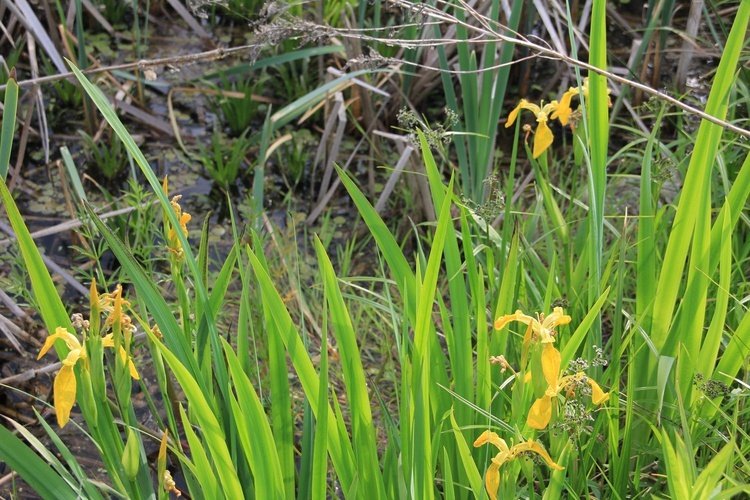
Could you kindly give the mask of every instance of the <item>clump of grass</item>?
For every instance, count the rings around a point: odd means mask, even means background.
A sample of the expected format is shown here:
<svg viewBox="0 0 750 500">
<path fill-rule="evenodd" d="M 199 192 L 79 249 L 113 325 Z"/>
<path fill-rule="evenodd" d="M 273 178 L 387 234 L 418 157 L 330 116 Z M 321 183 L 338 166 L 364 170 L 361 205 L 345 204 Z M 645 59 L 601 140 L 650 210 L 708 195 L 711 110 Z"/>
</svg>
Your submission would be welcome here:
<svg viewBox="0 0 750 500">
<path fill-rule="evenodd" d="M 262 108 L 261 103 L 252 96 L 261 96 L 267 77 L 250 74 L 232 81 L 222 74 L 221 76 L 222 86 L 213 86 L 219 95 L 209 99 L 209 103 L 216 113 L 222 117 L 224 122 L 233 136 L 239 136 L 246 132 L 253 121 L 257 119 Z"/>
<path fill-rule="evenodd" d="M 77 131 L 82 138 L 84 154 L 89 164 L 89 168 L 109 181 L 116 179 L 125 169 L 129 163 L 129 154 L 122 142 L 116 135 L 111 134 L 109 140 L 101 139 L 97 142 L 89 135 L 83 131 Z"/>
<path fill-rule="evenodd" d="M 226 190 L 233 186 L 238 177 L 241 167 L 251 143 L 247 130 L 238 137 L 233 139 L 227 137 L 219 131 L 218 126 L 214 126 L 211 142 L 208 146 L 198 143 L 200 154 L 197 158 L 201 162 L 209 176 L 218 186 Z"/>
</svg>

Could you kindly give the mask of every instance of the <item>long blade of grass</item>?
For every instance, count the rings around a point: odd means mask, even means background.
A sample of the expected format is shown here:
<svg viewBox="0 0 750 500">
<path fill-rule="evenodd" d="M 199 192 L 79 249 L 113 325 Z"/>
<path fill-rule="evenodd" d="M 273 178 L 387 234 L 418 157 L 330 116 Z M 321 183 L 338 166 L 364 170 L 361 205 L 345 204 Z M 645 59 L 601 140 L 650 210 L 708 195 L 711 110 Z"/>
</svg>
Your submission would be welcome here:
<svg viewBox="0 0 750 500">
<path fill-rule="evenodd" d="M 150 185 L 172 227 L 180 227 L 179 221 L 156 175 L 137 145 L 122 123 L 114 110 L 102 92 L 87 79 L 74 64 L 70 63 L 71 68 L 80 84 L 97 107 L 137 163 Z M 220 391 L 225 397 L 228 389 L 228 377 L 226 365 L 221 357 L 221 349 L 214 319 L 212 315 L 204 315 L 208 329 L 211 353 L 213 357 L 213 373 Z M 183 250 L 185 260 L 192 275 L 197 299 L 203 310 L 210 310 L 209 300 L 207 290 L 200 278 L 201 274 L 198 264 L 185 235 L 182 231 L 175 231 Z M 193 364 L 182 357 L 183 352 L 177 352 L 182 364 L 188 367 L 193 374 Z M 202 350 L 209 346 L 196 346 Z M 204 388 L 208 387 L 203 383 Z M 202 378 L 197 379 L 202 382 Z"/>
<path fill-rule="evenodd" d="M 0 197 L 5 208 L 23 257 L 32 287 L 32 291 L 39 308 L 39 312 L 49 332 L 54 332 L 56 327 L 61 326 L 66 328 L 70 331 L 75 331 L 72 327 L 69 316 L 59 296 L 55 285 L 27 228 L 11 194 L 8 190 L 3 179 L 0 179 Z M 68 351 L 63 342 L 57 341 L 56 346 L 60 346 L 57 354 L 65 355 Z"/>
<path fill-rule="evenodd" d="M 399 289 L 406 303 L 413 306 L 406 309 L 412 322 L 416 320 L 414 305 L 414 298 L 416 294 L 416 279 L 407 260 L 404 256 L 398 243 L 386 225 L 356 185 L 340 167 L 334 165 L 343 183 L 356 205 L 360 215 L 364 220 L 390 268 Z"/>
<path fill-rule="evenodd" d="M 181 404 L 179 409 L 186 438 L 189 445 L 194 466 L 191 470 L 195 474 L 205 498 L 221 498 L 221 489 L 203 444 L 195 432 L 183 406 Z"/>
<path fill-rule="evenodd" d="M 319 238 L 315 238 L 315 245 L 319 266 L 323 278 L 325 294 L 339 348 L 343 373 L 351 414 L 352 438 L 354 447 L 357 451 L 357 468 L 360 472 L 361 485 L 365 490 L 379 498 L 386 495 L 380 472 L 376 442 L 365 374 L 360 356 L 360 352 L 351 318 L 343 299 L 332 264 Z"/>
<path fill-rule="evenodd" d="M 243 369 L 237 356 L 232 349 L 228 342 L 222 339 L 224 349 L 237 397 L 232 399 L 233 405 L 233 412 L 244 451 L 253 473 L 256 495 L 260 498 L 281 498 L 285 497 L 281 468 L 273 439 L 273 435 L 262 404 Z"/>
<path fill-rule="evenodd" d="M 307 351 L 287 309 L 272 280 L 257 256 L 250 251 L 248 255 L 264 299 L 264 303 L 268 306 L 266 321 L 274 321 L 275 328 L 272 332 L 280 337 L 291 360 L 306 396 L 310 401 L 311 406 L 316 412 L 319 407 L 319 380 Z M 348 436 L 340 433 L 338 428 L 333 425 L 329 425 L 328 444 L 332 462 L 345 492 L 350 488 L 355 480 L 354 455 Z M 329 405 L 329 422 L 338 422 Z"/>
<path fill-rule="evenodd" d="M 587 111 L 590 118 L 589 138 L 591 154 L 589 168 L 589 200 L 589 272 L 591 286 L 588 296 L 588 306 L 592 307 L 601 295 L 601 269 L 603 242 L 604 205 L 607 177 L 607 159 L 609 132 L 607 81 L 604 76 L 590 72 L 589 76 L 590 102 L 584 104 L 590 107 Z M 591 17 L 589 64 L 598 68 L 607 69 L 607 39 L 606 0 L 594 0 Z M 590 336 L 593 344 L 601 346 L 601 316 L 593 323 Z"/>
<path fill-rule="evenodd" d="M 11 153 L 16 119 L 19 89 L 16 80 L 16 73 L 14 67 L 10 73 L 5 92 L 2 125 L 0 129 L 0 179 L 6 180 L 9 167 Z"/>
<path fill-rule="evenodd" d="M 723 131 L 721 127 L 703 119 L 700 126 L 686 176 L 666 250 L 655 296 L 654 311 L 658 311 L 658 315 L 653 318 L 652 338 L 657 349 L 661 350 L 668 338 L 681 280 L 691 239 L 699 212 L 694 200 L 700 199 L 700 194 L 706 185 L 710 185 L 710 176 Z M 743 0 L 740 5 L 714 80 L 706 107 L 706 112 L 715 117 L 722 118 L 726 116 L 730 89 L 734 81 L 734 74 L 743 45 L 750 16 L 750 0 Z"/>
<path fill-rule="evenodd" d="M 448 347 L 453 388 L 456 393 L 469 402 L 474 402 L 475 384 L 471 324 L 467 285 L 463 270 L 463 264 L 455 230 L 446 232 L 444 248 L 444 261 L 447 274 L 450 278 L 448 284 L 452 313 L 452 325 L 445 321 L 446 343 Z M 434 207 L 442 207 L 447 199 L 452 198 L 453 193 L 444 186 L 433 155 L 423 133 L 418 131 L 423 159 L 430 185 Z M 459 405 L 455 410 L 455 417 L 460 429 L 473 424 L 473 413 L 469 405 Z"/>
<path fill-rule="evenodd" d="M 315 436 L 313 446 L 312 482 L 311 486 L 312 498 L 326 498 L 328 463 L 327 437 L 328 431 L 328 413 L 327 409 L 329 396 L 328 391 L 329 378 L 328 365 L 328 335 L 327 308 L 324 303 L 324 314 L 323 327 L 321 333 L 321 354 L 319 382 L 319 393 L 327 397 L 320 397 L 315 429 Z"/>
<path fill-rule="evenodd" d="M 227 444 L 226 435 L 223 431 L 209 401 L 207 401 L 199 384 L 189 371 L 167 347 L 156 339 L 153 339 L 155 345 L 170 367 L 183 390 L 190 405 L 191 412 L 200 427 L 219 481 L 221 489 L 225 494 L 226 498 L 243 498 L 243 489 L 239 481 Z M 186 428 L 191 424 L 183 413 L 183 420 Z"/>
<path fill-rule="evenodd" d="M 446 236 L 449 226 L 452 230 L 452 219 L 450 213 L 452 197 L 446 196 L 441 207 L 427 265 L 423 279 L 418 287 L 416 321 L 414 325 L 414 342 L 412 383 L 411 390 L 414 403 L 414 410 L 412 423 L 414 427 L 413 438 L 413 450 L 420 452 L 412 454 L 411 472 L 416 498 L 433 498 L 435 493 L 433 459 L 437 457 L 430 444 L 433 438 L 431 421 L 432 393 L 435 384 L 431 374 L 433 359 L 433 350 L 436 346 L 432 317 L 438 278 Z M 451 180 L 447 192 L 452 193 L 453 180 Z M 435 364 L 436 370 L 442 365 Z"/>
<path fill-rule="evenodd" d="M 50 465 L 43 460 L 12 432 L 0 424 L 0 460 L 4 462 L 21 476 L 37 494 L 44 498 L 77 499 L 78 495 L 60 476 Z"/>
<path fill-rule="evenodd" d="M 220 71 L 213 72 L 193 80 L 207 80 L 238 75 L 268 67 L 276 67 L 282 64 L 310 57 L 312 57 L 345 52 L 345 47 L 341 45 L 327 45 L 302 49 L 287 53 L 280 54 L 259 60 L 251 64 L 246 63 L 236 65 Z"/>
</svg>

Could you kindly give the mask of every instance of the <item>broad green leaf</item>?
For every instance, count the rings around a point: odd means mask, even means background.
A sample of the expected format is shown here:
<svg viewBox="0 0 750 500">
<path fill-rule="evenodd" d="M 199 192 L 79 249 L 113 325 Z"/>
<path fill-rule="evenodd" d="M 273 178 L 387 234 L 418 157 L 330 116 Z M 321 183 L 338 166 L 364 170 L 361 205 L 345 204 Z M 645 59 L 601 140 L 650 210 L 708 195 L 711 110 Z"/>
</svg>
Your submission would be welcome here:
<svg viewBox="0 0 750 500">
<path fill-rule="evenodd" d="M 703 120 L 700 126 L 682 190 L 662 265 L 662 269 L 655 295 L 655 304 L 653 310 L 658 312 L 653 321 L 652 338 L 659 352 L 667 341 L 683 273 L 691 239 L 699 212 L 700 206 L 695 203 L 704 187 L 710 184 L 711 173 L 723 131 L 719 125 Z M 734 75 L 747 31 L 748 20 L 750 19 L 750 1 L 742 0 L 735 16 L 733 25 L 714 78 L 706 107 L 706 113 L 722 119 L 726 116 L 730 91 L 735 79 Z M 680 335 L 674 329 L 672 335 Z"/>
</svg>

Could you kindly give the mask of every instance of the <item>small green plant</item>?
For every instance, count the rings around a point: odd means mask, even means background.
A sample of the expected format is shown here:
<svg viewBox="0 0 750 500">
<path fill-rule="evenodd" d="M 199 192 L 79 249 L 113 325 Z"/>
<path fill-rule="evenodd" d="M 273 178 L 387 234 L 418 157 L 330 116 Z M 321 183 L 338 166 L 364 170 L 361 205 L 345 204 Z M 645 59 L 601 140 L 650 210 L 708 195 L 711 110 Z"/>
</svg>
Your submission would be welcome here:
<svg viewBox="0 0 750 500">
<path fill-rule="evenodd" d="M 198 143 L 200 151 L 199 159 L 211 179 L 219 186 L 228 191 L 236 180 L 240 171 L 241 166 L 251 142 L 246 131 L 237 138 L 228 138 L 220 132 L 218 126 L 214 126 L 213 134 L 209 145 L 205 147 L 202 143 Z"/>
<path fill-rule="evenodd" d="M 253 120 L 257 118 L 262 110 L 260 102 L 252 97 L 261 94 L 266 80 L 264 77 L 251 74 L 232 81 L 222 74 L 221 79 L 221 86 L 211 84 L 210 87 L 214 89 L 218 95 L 209 99 L 209 103 L 215 112 L 220 115 L 233 136 L 239 136 L 248 130 Z"/>
<path fill-rule="evenodd" d="M 129 163 L 129 154 L 122 142 L 116 135 L 109 133 L 109 140 L 101 138 L 97 144 L 92 137 L 83 131 L 78 131 L 83 141 L 84 154 L 90 167 L 103 176 L 107 180 L 112 181 L 121 174 Z"/>
<path fill-rule="evenodd" d="M 21 38 L 15 41 L 15 48 L 9 51 L 6 56 L 0 56 L 0 85 L 4 85 L 7 83 L 10 76 L 10 70 L 17 65 L 20 55 L 22 54 L 26 44 L 26 38 Z M 0 91 L 0 101 L 4 100 L 5 96 L 5 90 Z"/>
<path fill-rule="evenodd" d="M 125 23 L 125 19 L 128 11 L 132 11 L 133 7 L 137 5 L 137 0 L 98 0 L 94 3 L 100 10 L 108 21 L 114 26 L 121 26 Z"/>
<path fill-rule="evenodd" d="M 312 149 L 314 140 L 309 130 L 304 129 L 288 133 L 287 139 L 277 149 L 277 156 L 281 172 L 290 188 L 298 185 L 305 173 L 305 170 L 310 166 L 314 152 Z"/>
</svg>

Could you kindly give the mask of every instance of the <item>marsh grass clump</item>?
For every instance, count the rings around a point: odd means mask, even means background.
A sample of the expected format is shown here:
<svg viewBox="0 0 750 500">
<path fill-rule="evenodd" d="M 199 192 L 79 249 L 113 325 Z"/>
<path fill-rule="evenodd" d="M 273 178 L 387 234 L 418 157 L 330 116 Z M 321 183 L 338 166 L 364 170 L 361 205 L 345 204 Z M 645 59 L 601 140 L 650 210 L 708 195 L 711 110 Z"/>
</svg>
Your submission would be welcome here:
<svg viewBox="0 0 750 500">
<path fill-rule="evenodd" d="M 214 126 L 210 144 L 206 146 L 199 142 L 198 145 L 200 153 L 197 157 L 211 179 L 222 189 L 229 190 L 238 178 L 247 152 L 251 143 L 248 129 L 236 138 L 230 138 L 221 133 L 218 126 Z"/>
<path fill-rule="evenodd" d="M 102 176 L 107 181 L 113 181 L 119 177 L 125 170 L 129 163 L 129 154 L 122 142 L 115 134 L 110 131 L 105 131 L 104 136 L 98 142 L 84 131 L 77 131 L 82 138 L 84 154 L 88 161 L 90 169 L 97 174 Z"/>
<path fill-rule="evenodd" d="M 251 74 L 231 80 L 222 73 L 221 78 L 221 88 L 217 85 L 211 85 L 217 96 L 208 98 L 211 108 L 221 117 L 233 136 L 238 137 L 246 133 L 254 120 L 258 120 L 261 111 L 265 106 L 256 99 L 262 94 L 268 80 L 268 76 Z"/>
</svg>

